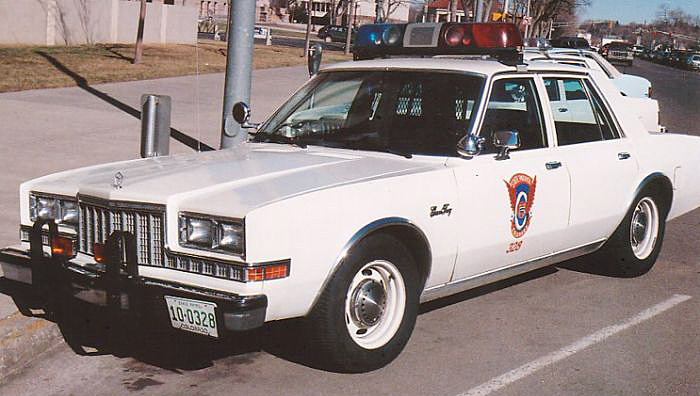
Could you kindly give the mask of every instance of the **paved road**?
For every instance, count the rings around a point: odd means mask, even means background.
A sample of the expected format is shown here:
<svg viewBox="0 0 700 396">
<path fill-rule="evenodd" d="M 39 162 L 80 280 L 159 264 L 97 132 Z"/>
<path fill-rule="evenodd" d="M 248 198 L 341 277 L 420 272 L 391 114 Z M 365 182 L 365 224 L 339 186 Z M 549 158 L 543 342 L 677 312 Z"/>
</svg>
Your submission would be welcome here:
<svg viewBox="0 0 700 396">
<path fill-rule="evenodd" d="M 221 394 L 258 396 L 274 394 L 305 395 L 442 395 L 700 395 L 700 245 L 700 209 L 669 223 L 663 250 L 655 269 L 638 279 L 617 279 L 596 274 L 596 268 L 572 262 L 538 271 L 508 281 L 423 305 L 414 333 L 405 351 L 394 363 L 376 372 L 354 375 L 328 373 L 305 366 L 314 351 L 294 348 L 296 338 L 303 337 L 291 323 L 245 334 L 228 343 L 209 343 L 187 338 L 131 332 L 127 341 L 89 356 L 78 356 L 63 344 L 44 354 L 0 387 L 0 394 L 14 395 L 123 394 L 130 391 L 155 395 L 216 395 Z M 697 111 L 699 75 L 687 75 L 642 61 L 627 71 L 652 78 L 666 123 L 672 130 L 685 130 L 700 134 Z M 103 327 L 98 323 L 91 323 L 97 330 Z"/>
</svg>

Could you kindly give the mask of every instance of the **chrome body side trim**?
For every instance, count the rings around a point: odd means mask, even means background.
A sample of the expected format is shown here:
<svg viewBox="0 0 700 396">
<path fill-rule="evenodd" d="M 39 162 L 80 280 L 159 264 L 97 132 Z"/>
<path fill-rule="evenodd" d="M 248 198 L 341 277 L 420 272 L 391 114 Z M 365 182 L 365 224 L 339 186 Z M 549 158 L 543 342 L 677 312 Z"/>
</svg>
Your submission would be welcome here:
<svg viewBox="0 0 700 396">
<path fill-rule="evenodd" d="M 595 242 L 530 260 L 505 268 L 500 269 L 473 277 L 459 280 L 427 289 L 421 294 L 420 301 L 421 303 L 441 298 L 508 278 L 528 272 L 560 262 L 575 258 L 595 251 L 603 245 L 606 239 L 602 239 Z"/>
<path fill-rule="evenodd" d="M 376 220 L 366 225 L 355 233 L 345 245 L 337 257 L 333 265 L 327 274 L 326 278 L 316 294 L 311 307 L 315 306 L 321 294 L 325 289 L 334 273 L 335 273 L 351 249 L 359 242 L 371 233 L 386 227 L 398 225 L 408 227 L 418 232 L 428 248 L 427 252 L 429 265 L 428 277 L 430 273 L 430 266 L 432 262 L 432 254 L 427 237 L 423 231 L 411 221 L 407 219 L 399 217 L 389 217 Z"/>
</svg>

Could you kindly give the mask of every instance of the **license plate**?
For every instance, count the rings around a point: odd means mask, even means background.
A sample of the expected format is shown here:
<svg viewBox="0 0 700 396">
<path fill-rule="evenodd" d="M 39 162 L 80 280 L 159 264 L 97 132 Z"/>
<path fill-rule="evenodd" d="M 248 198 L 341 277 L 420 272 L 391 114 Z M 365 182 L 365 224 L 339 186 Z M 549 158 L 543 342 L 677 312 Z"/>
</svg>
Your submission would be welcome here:
<svg viewBox="0 0 700 396">
<path fill-rule="evenodd" d="M 218 331 L 215 312 L 216 304 L 214 303 L 183 298 L 171 296 L 165 296 L 168 311 L 170 318 L 171 324 L 174 328 L 195 333 L 214 337 L 218 337 Z"/>
</svg>

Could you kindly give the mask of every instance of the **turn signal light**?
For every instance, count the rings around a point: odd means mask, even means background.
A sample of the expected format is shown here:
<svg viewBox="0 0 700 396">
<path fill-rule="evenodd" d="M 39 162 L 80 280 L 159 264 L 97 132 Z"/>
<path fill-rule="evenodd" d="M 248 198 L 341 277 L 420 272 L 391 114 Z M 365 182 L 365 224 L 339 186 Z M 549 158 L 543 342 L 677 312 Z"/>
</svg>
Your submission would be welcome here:
<svg viewBox="0 0 700 396">
<path fill-rule="evenodd" d="M 105 256 L 106 252 L 105 245 L 100 243 L 96 243 L 95 242 L 93 251 L 94 253 L 94 258 L 97 263 L 104 263 L 105 261 Z"/>
<path fill-rule="evenodd" d="M 284 262 L 279 262 L 256 266 L 247 268 L 247 281 L 249 282 L 279 279 L 289 276 L 289 261 Z"/>
<path fill-rule="evenodd" d="M 73 256 L 73 240 L 67 237 L 57 236 L 53 236 L 51 242 L 51 249 L 52 255 L 58 256 L 71 257 Z"/>
</svg>

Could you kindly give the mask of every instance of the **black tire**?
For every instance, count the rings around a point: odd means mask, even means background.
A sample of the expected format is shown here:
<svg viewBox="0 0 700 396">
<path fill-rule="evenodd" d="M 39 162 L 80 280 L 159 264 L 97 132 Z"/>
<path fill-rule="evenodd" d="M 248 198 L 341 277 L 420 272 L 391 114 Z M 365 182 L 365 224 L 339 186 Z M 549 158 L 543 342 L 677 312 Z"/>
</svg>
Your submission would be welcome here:
<svg viewBox="0 0 700 396">
<path fill-rule="evenodd" d="M 389 235 L 378 234 L 366 238 L 352 248 L 330 281 L 306 320 L 309 337 L 309 344 L 314 354 L 315 365 L 323 369 L 340 372 L 364 372 L 381 368 L 395 359 L 404 348 L 414 328 L 419 302 L 419 280 L 415 262 L 406 247 L 397 239 Z M 366 289 L 379 293 L 382 285 L 385 291 L 384 307 L 378 313 L 378 319 L 365 311 L 365 301 L 372 301 L 360 297 L 369 295 Z M 357 285 L 357 280 L 369 275 L 376 277 L 385 270 L 370 265 L 384 265 L 388 262 L 399 271 L 399 276 L 390 275 L 391 282 L 385 283 L 363 280 Z M 404 309 L 395 308 L 397 301 L 401 300 L 399 290 L 404 290 Z M 351 335 L 351 326 L 368 326 L 364 334 L 361 329 Z M 398 291 L 394 294 L 386 292 L 387 288 Z M 371 327 L 365 323 L 377 320 Z M 376 338 L 378 344 L 374 345 L 370 342 Z M 367 311 L 371 312 L 371 302 Z"/>
<path fill-rule="evenodd" d="M 633 277 L 640 276 L 646 273 L 652 268 L 656 261 L 662 246 L 665 229 L 666 217 L 668 213 L 667 205 L 659 198 L 659 194 L 655 194 L 653 189 L 645 189 L 635 199 L 624 219 L 603 247 L 595 254 L 595 258 L 604 262 L 611 275 L 623 277 Z M 657 212 L 655 221 L 650 214 L 638 213 L 650 209 Z M 643 227 L 640 222 L 646 222 Z M 633 221 L 635 225 L 633 230 Z M 652 224 L 654 220 L 656 224 Z"/>
</svg>

